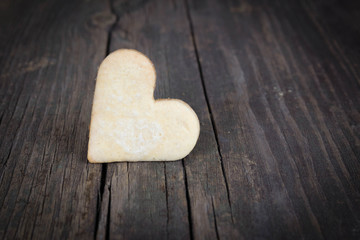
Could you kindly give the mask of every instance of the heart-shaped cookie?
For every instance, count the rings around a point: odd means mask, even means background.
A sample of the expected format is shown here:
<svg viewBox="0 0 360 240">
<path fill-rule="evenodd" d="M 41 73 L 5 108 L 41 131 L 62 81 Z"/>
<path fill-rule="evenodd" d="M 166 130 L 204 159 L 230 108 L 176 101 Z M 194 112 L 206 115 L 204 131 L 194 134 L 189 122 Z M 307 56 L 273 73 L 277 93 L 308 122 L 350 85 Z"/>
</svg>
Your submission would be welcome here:
<svg viewBox="0 0 360 240">
<path fill-rule="evenodd" d="M 121 49 L 112 53 L 104 59 L 99 69 L 96 84 L 91 119 L 88 153 L 88 161 L 95 163 L 130 161 L 169 161 L 182 159 L 193 149 L 199 136 L 200 126 L 196 113 L 185 102 L 175 99 L 163 99 L 155 100 L 153 96 L 156 78 L 156 73 L 152 63 L 146 56 L 135 50 Z"/>
</svg>

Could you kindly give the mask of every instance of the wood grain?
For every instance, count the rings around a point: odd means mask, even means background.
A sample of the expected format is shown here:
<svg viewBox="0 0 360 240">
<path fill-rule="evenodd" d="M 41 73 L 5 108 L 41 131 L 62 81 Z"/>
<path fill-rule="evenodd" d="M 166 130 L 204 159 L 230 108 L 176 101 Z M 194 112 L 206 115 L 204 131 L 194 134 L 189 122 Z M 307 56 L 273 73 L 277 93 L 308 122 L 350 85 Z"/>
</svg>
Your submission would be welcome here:
<svg viewBox="0 0 360 240">
<path fill-rule="evenodd" d="M 309 3 L 297 4 L 293 2 L 278 1 L 270 5 L 262 1 L 248 1 L 220 3 L 219 1 L 194 2 L 190 6 L 197 47 L 206 89 L 214 120 L 228 180 L 233 213 L 237 225 L 243 237 L 247 239 L 260 238 L 317 238 L 336 239 L 340 238 L 355 239 L 359 237 L 359 155 L 358 134 L 356 130 L 359 123 L 359 96 L 358 76 L 354 65 L 333 45 L 334 36 L 327 32 L 320 21 L 330 20 L 330 15 L 319 15 L 321 8 L 330 7 L 335 10 L 337 6 L 329 6 L 325 3 L 314 6 Z M 347 35 L 359 37 L 359 30 L 355 29 Z M 336 16 L 338 21 L 342 21 L 341 16 Z"/>
<path fill-rule="evenodd" d="M 0 10 L 1 20 L 1 104 L 0 108 L 1 116 L 0 132 L 1 136 L 0 199 L 0 239 L 58 239 L 93 238 L 95 232 L 98 194 L 100 184 L 101 166 L 86 163 L 88 127 L 97 67 L 105 56 L 107 36 L 107 29 L 113 18 L 106 4 L 94 1 L 87 1 L 85 9 L 80 1 L 2 1 Z"/>
<path fill-rule="evenodd" d="M 360 51 L 360 6 L 358 1 L 323 0 L 319 1 L 178 0 L 44 1 L 4 0 L 0 5 L 0 239 L 331 239 L 360 239 Z M 154 63 L 157 71 L 156 98 L 178 98 L 188 102 L 198 115 L 201 123 L 200 138 L 193 152 L 183 160 L 174 162 L 89 164 L 86 159 L 90 115 L 97 68 L 106 55 L 119 48 L 134 48 L 146 54 Z"/>
</svg>

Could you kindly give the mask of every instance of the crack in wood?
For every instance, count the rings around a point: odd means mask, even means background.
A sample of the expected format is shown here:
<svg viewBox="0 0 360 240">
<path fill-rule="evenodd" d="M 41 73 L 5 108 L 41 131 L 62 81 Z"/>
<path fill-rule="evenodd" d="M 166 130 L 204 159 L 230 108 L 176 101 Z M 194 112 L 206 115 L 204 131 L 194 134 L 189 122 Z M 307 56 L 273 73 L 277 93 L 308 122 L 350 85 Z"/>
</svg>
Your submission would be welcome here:
<svg viewBox="0 0 360 240">
<path fill-rule="evenodd" d="M 95 240 L 98 232 L 98 231 L 100 219 L 102 202 L 104 193 L 105 186 L 107 173 L 107 164 L 102 164 L 101 176 L 100 181 L 100 190 L 98 195 L 97 204 L 97 208 L 95 224 L 94 238 Z"/>
<path fill-rule="evenodd" d="M 97 234 L 99 230 L 100 217 L 101 213 L 101 209 L 106 182 L 107 172 L 107 163 L 103 163 L 102 166 L 100 184 L 100 191 L 99 196 L 97 202 L 97 208 L 95 224 L 94 239 L 98 238 L 97 237 Z M 113 2 L 113 0 L 108 0 L 108 4 L 110 12 L 114 17 L 115 15 L 115 19 L 113 22 L 107 30 L 107 41 L 105 51 L 105 58 L 110 52 L 112 33 L 117 23 L 118 23 L 119 17 L 114 9 Z M 111 199 L 111 185 L 109 185 L 109 196 L 108 213 L 106 222 L 105 226 L 106 230 L 105 238 L 109 240 L 110 228 L 110 221 Z"/>
<path fill-rule="evenodd" d="M 111 185 L 109 185 L 108 189 L 109 193 L 108 208 L 106 224 L 106 232 L 105 239 L 108 240 L 110 239 L 110 229 L 111 213 Z"/>
<path fill-rule="evenodd" d="M 194 239 L 193 225 L 192 216 L 190 200 L 189 193 L 188 183 L 186 171 L 184 160 L 185 159 L 180 160 L 182 161 L 183 170 L 184 180 L 186 192 L 187 207 L 188 213 L 189 228 L 190 234 L 190 239 Z"/>
<path fill-rule="evenodd" d="M 195 36 L 194 28 L 188 3 L 188 0 L 184 0 L 186 13 L 188 19 L 191 36 L 191 38 L 193 43 L 197 64 L 199 71 L 201 80 L 203 92 L 205 97 L 207 107 L 209 112 L 211 123 L 215 137 L 216 142 L 217 146 L 217 151 L 219 155 L 220 159 L 222 173 L 224 180 L 227 194 L 227 198 L 230 210 L 231 218 L 233 224 L 234 224 L 234 220 L 230 198 L 230 193 L 227 179 L 224 166 L 223 158 L 221 152 L 219 141 L 219 139 L 216 126 L 208 96 L 205 83 L 201 64 L 197 46 Z"/>
<path fill-rule="evenodd" d="M 118 22 L 119 18 L 119 16 L 114 9 L 113 2 L 113 0 L 108 0 L 108 3 L 110 12 L 115 18 L 114 22 L 112 23 L 108 29 L 107 43 L 106 48 L 106 56 L 110 53 L 111 45 L 112 33 L 114 29 Z"/>
<path fill-rule="evenodd" d="M 167 215 L 166 228 L 167 238 L 169 238 L 168 226 L 169 222 L 169 213 L 168 198 L 168 186 L 167 181 L 166 168 L 166 164 L 167 163 L 163 162 L 164 167 L 164 171 L 165 185 L 166 202 Z"/>
</svg>

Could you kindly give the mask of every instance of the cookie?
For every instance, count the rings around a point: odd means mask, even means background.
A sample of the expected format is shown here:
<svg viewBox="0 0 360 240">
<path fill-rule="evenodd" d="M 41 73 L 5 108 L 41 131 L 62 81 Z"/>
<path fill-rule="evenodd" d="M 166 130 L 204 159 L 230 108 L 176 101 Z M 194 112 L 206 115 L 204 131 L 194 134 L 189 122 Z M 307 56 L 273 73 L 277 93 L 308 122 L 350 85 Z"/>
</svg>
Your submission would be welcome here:
<svg viewBox="0 0 360 240">
<path fill-rule="evenodd" d="M 200 128 L 198 117 L 189 105 L 179 99 L 154 99 L 153 95 L 155 87 L 156 75 L 155 69 L 151 61 L 141 53 L 135 50 L 121 49 L 112 53 L 104 59 L 98 71 L 91 117 L 88 152 L 88 160 L 93 163 L 145 161 L 170 161 L 182 159 L 191 152 L 195 145 L 199 136 Z"/>
</svg>

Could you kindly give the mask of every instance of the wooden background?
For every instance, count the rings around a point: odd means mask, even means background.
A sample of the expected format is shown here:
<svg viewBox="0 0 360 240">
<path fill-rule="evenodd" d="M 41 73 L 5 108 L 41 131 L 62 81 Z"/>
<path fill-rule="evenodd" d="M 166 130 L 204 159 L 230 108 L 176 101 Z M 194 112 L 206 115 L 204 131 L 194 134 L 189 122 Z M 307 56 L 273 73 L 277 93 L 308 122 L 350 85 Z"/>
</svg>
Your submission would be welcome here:
<svg viewBox="0 0 360 240">
<path fill-rule="evenodd" d="M 1 0 L 0 5 L 0 75 L 1 79 L 0 132 L 0 238 L 9 239 L 360 239 L 360 1 L 332 0 L 315 1 L 307 0 L 243 0 L 239 1 L 203 0 L 102 1 L 92 0 Z M 97 68 L 106 55 L 119 48 L 134 48 L 146 54 L 155 64 L 158 76 L 155 97 L 179 98 L 189 103 L 197 113 L 201 122 L 200 138 L 193 152 L 183 160 L 174 162 L 91 164 L 87 162 L 88 129 Z"/>
</svg>

